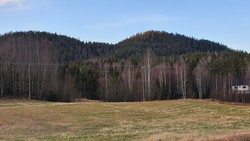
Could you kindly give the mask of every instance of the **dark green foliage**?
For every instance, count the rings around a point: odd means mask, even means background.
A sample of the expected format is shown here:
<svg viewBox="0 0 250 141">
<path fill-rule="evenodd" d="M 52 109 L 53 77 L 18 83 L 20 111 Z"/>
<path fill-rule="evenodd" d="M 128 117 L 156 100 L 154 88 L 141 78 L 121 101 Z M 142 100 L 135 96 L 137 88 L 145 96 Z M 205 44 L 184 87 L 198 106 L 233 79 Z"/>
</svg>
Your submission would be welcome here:
<svg viewBox="0 0 250 141">
<path fill-rule="evenodd" d="M 72 64 L 67 68 L 69 69 L 69 73 L 76 79 L 75 82 L 79 91 L 81 92 L 81 96 L 82 98 L 93 99 L 99 99 L 98 92 L 99 85 L 98 78 L 98 73 L 93 66 L 86 64 Z"/>
<path fill-rule="evenodd" d="M 239 96 L 231 95 L 230 86 L 239 79 L 244 79 L 250 84 L 249 64 L 250 62 L 250 55 L 245 52 L 234 51 L 228 48 L 224 45 L 206 40 L 199 40 L 182 35 L 164 32 L 150 31 L 133 36 L 116 44 L 110 44 L 94 42 L 83 42 L 77 39 L 61 35 L 42 32 L 28 31 L 30 32 L 13 32 L 5 34 L 0 37 L 0 97 L 27 98 L 29 93 L 33 99 L 56 101 L 71 101 L 82 98 L 110 101 L 117 101 L 121 102 L 128 101 L 175 99 L 183 98 L 183 92 L 180 85 L 185 83 L 186 98 L 199 98 L 199 92 L 197 82 L 196 69 L 200 62 L 203 69 L 202 76 L 203 81 L 202 86 L 203 98 L 212 98 L 224 101 L 229 101 L 246 102 L 245 99 Z M 43 52 L 47 56 L 42 57 L 35 57 L 44 49 L 48 49 L 51 53 Z M 148 69 L 146 52 L 150 49 L 150 70 Z M 54 62 L 48 62 L 47 55 Z M 29 72 L 29 65 L 31 65 L 31 72 Z M 25 52 L 22 59 L 22 52 Z"/>
<path fill-rule="evenodd" d="M 183 35 L 164 32 L 150 31 L 142 33 L 120 42 L 114 45 L 110 44 L 94 42 L 82 42 L 77 39 L 61 35 L 44 32 L 28 31 L 30 32 L 11 32 L 0 36 L 0 40 L 4 40 L 6 38 L 27 38 L 27 37 L 31 40 L 47 40 L 51 42 L 52 46 L 58 57 L 60 63 L 78 62 L 89 59 L 107 59 L 111 62 L 119 60 L 125 60 L 129 59 L 136 60 L 140 60 L 147 48 L 150 48 L 155 55 L 160 57 L 161 56 L 177 55 L 184 54 L 192 52 L 218 52 L 226 50 L 230 50 L 226 46 L 206 40 L 199 40 L 192 38 L 187 37 Z"/>
<path fill-rule="evenodd" d="M 120 58 L 128 58 L 128 53 L 127 55 L 126 51 L 137 50 L 132 53 L 129 53 L 130 56 L 133 56 L 142 55 L 145 51 L 148 48 L 152 49 L 153 53 L 157 56 L 162 56 L 177 55 L 184 54 L 192 52 L 218 52 L 226 50 L 230 50 L 224 45 L 206 40 L 199 40 L 182 35 L 164 32 L 150 31 L 144 33 L 138 34 L 123 41 L 122 41 L 116 45 L 115 51 L 113 51 L 113 54 Z M 125 54 L 126 55 L 121 55 L 121 54 Z M 127 50 L 123 49 L 126 48 Z"/>
<path fill-rule="evenodd" d="M 0 36 L 0 40 L 4 40 L 6 38 L 12 38 L 16 39 L 21 38 L 27 38 L 32 41 L 33 40 L 41 40 L 39 41 L 45 40 L 49 40 L 52 45 L 55 52 L 58 57 L 60 63 L 66 63 L 85 60 L 88 59 L 93 59 L 102 57 L 106 55 L 113 47 L 113 45 L 105 43 L 91 42 L 81 42 L 80 40 L 73 38 L 67 36 L 44 32 L 28 31 L 30 32 L 12 32 L 5 34 L 2 36 Z M 1 47 L 1 43 L 0 41 L 0 45 Z"/>
<path fill-rule="evenodd" d="M 52 102 L 58 102 L 63 101 L 62 95 L 59 94 L 55 92 L 52 91 L 48 93 L 45 99 Z"/>
<path fill-rule="evenodd" d="M 224 74 L 230 72 L 232 72 L 236 74 L 238 78 L 240 78 L 244 77 L 245 73 L 246 72 L 249 59 L 249 57 L 247 53 L 241 52 L 222 52 L 222 53 L 218 55 L 213 57 L 213 61 L 211 63 L 211 70 L 214 74 L 218 74 L 219 73 Z"/>
</svg>

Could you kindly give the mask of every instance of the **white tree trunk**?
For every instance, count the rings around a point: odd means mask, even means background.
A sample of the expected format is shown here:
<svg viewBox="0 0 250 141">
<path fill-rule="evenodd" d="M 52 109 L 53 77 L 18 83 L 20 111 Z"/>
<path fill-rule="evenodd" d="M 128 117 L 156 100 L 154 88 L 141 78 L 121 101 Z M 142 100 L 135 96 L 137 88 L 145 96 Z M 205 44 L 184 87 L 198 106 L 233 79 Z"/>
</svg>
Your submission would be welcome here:
<svg viewBox="0 0 250 141">
<path fill-rule="evenodd" d="M 128 67 L 128 81 L 129 93 L 131 93 L 131 75 L 130 64 Z"/>
<path fill-rule="evenodd" d="M 31 99 L 31 67 L 29 63 L 28 72 L 28 99 Z"/>
<path fill-rule="evenodd" d="M 108 70 L 106 64 L 105 66 L 105 97 L 107 101 L 108 99 Z"/>
</svg>

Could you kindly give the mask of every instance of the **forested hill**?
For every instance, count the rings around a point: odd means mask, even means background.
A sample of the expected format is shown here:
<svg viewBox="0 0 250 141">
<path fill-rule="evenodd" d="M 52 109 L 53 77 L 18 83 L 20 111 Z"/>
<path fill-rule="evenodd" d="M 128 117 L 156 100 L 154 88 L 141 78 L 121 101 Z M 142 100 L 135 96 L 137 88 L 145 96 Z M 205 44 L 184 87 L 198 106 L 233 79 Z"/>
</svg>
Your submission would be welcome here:
<svg viewBox="0 0 250 141">
<path fill-rule="evenodd" d="M 147 31 L 147 32 L 136 34 L 136 35 L 124 40 L 120 42 L 116 45 L 116 56 L 123 56 L 136 55 L 140 54 L 145 51 L 146 48 L 150 48 L 154 53 L 157 56 L 162 56 L 177 55 L 184 54 L 192 52 L 218 52 L 228 50 L 230 50 L 227 46 L 207 40 L 200 40 L 193 38 L 188 37 L 183 35 L 164 32 L 154 31 Z"/>
<path fill-rule="evenodd" d="M 55 53 L 58 57 L 59 62 L 63 63 L 67 62 L 84 61 L 82 60 L 93 59 L 112 58 L 116 60 L 132 58 L 139 58 L 145 53 L 147 48 L 150 48 L 156 56 L 162 56 L 177 55 L 184 54 L 192 52 L 218 52 L 227 50 L 231 50 L 224 45 L 206 40 L 199 40 L 182 35 L 164 32 L 150 31 L 143 33 L 138 34 L 122 41 L 116 44 L 112 44 L 93 42 L 84 42 L 77 39 L 62 35 L 59 35 L 55 33 L 28 31 L 30 32 L 11 32 L 0 36 L 0 47 L 9 46 L 17 46 L 21 48 L 28 45 L 31 46 L 35 46 L 43 44 L 50 45 Z"/>
<path fill-rule="evenodd" d="M 223 45 L 205 40 L 199 40 L 182 35 L 163 32 L 149 31 L 129 38 L 116 44 L 112 44 L 93 42 L 83 42 L 77 39 L 61 35 L 44 32 L 38 32 L 31 31 L 27 32 L 20 32 L 8 33 L 0 36 L 0 98 L 10 97 L 13 98 L 23 98 L 56 101 L 74 101 L 81 98 L 94 99 L 106 101 L 136 101 L 155 100 L 189 98 L 211 98 L 224 101 L 245 102 L 250 102 L 250 95 L 241 97 L 238 94 L 232 95 L 231 86 L 239 80 L 243 79 L 250 85 L 250 54 L 243 52 L 233 51 Z"/>
<path fill-rule="evenodd" d="M 54 33 L 30 31 L 28 32 L 13 32 L 7 33 L 1 36 L 0 37 L 0 47 L 4 48 L 5 47 L 12 46 L 10 47 L 17 48 L 15 47 L 26 49 L 29 45 L 29 49 L 31 50 L 40 45 L 45 48 L 49 46 L 50 46 L 52 53 L 57 56 L 60 63 L 65 63 L 84 60 L 94 58 L 98 58 L 103 56 L 109 52 L 113 47 L 113 45 L 105 43 L 93 42 L 84 42 L 74 38 L 63 35 L 59 35 L 55 33 Z"/>
</svg>

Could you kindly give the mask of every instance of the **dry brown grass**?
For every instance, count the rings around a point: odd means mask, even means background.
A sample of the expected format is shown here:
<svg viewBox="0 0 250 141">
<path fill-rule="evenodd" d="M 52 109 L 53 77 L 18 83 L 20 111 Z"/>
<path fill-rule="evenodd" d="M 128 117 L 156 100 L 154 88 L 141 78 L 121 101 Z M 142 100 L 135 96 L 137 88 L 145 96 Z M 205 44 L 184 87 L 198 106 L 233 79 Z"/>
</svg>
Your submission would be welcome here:
<svg viewBox="0 0 250 141">
<path fill-rule="evenodd" d="M 185 141 L 200 140 L 208 140 L 212 141 L 227 140 L 247 140 L 250 136 L 250 107 L 241 105 L 231 105 L 208 101 L 196 100 L 186 100 L 166 101 L 150 102 L 128 103 L 110 103 L 98 102 L 76 103 L 56 103 L 22 100 L 0 100 L 0 140 L 14 140 L 18 139 L 23 140 L 107 140 L 168 140 L 181 140 Z"/>
<path fill-rule="evenodd" d="M 249 134 L 245 133 L 247 134 L 241 134 L 231 135 L 218 137 L 211 139 L 208 140 L 210 141 L 249 141 L 250 139 L 250 134 L 248 133 Z"/>
</svg>

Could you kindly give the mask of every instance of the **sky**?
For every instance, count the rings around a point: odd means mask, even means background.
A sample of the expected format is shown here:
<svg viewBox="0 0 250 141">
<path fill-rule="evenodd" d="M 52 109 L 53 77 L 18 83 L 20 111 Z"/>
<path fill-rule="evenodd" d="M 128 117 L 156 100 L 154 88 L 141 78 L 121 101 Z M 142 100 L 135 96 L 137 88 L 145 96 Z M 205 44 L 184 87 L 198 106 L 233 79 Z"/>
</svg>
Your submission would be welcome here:
<svg viewBox="0 0 250 141">
<path fill-rule="evenodd" d="M 250 53 L 250 0 L 0 0 L 0 35 L 12 31 L 45 31 L 65 35 L 79 39 L 83 41 L 94 41 L 112 43 L 116 43 L 136 34 L 151 30 L 162 31 L 173 33 L 177 33 L 200 39 L 206 39 L 220 43 L 234 49 L 246 51 Z"/>
</svg>

